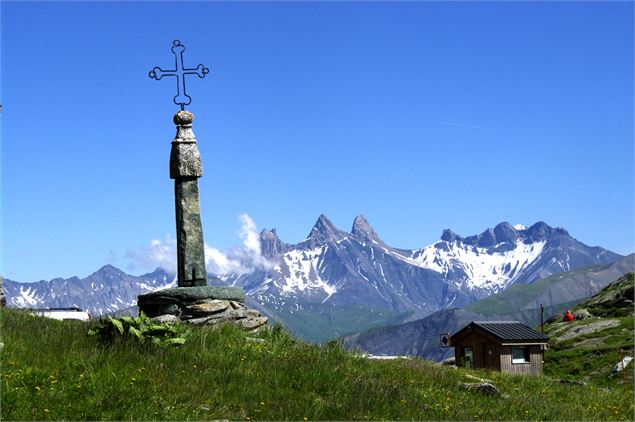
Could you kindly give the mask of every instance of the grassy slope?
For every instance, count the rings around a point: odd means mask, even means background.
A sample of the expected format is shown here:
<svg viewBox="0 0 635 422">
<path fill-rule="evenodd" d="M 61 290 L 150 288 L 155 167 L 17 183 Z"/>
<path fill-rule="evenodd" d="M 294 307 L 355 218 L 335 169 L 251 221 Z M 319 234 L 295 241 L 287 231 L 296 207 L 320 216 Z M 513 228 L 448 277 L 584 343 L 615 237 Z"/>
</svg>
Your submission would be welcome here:
<svg viewBox="0 0 635 422">
<path fill-rule="evenodd" d="M 381 420 L 581 420 L 633 420 L 633 390 L 622 392 L 621 388 L 605 391 L 590 385 L 583 388 L 558 385 L 544 377 L 516 376 L 443 367 L 421 360 L 371 361 L 344 351 L 334 344 L 322 346 L 295 341 L 281 330 L 268 330 L 260 334 L 261 342 L 250 341 L 246 334 L 232 327 L 196 329 L 182 348 L 159 349 L 129 341 L 106 347 L 97 345 L 95 337 L 86 337 L 87 325 L 74 321 L 54 321 L 0 308 L 2 342 L 1 403 L 0 418 L 7 420 L 198 420 L 213 419 L 270 420 Z M 491 397 L 459 389 L 459 382 L 469 382 L 467 374 L 490 378 L 509 398 Z"/>
<path fill-rule="evenodd" d="M 583 303 L 574 307 L 573 311 L 583 308 L 589 310 L 594 317 L 589 319 L 570 322 L 557 321 L 545 325 L 545 334 L 550 335 L 550 348 L 545 355 L 545 370 L 548 375 L 569 379 L 581 379 L 605 386 L 619 386 L 622 378 L 620 373 L 610 375 L 612 367 L 621 360 L 620 349 L 624 350 L 625 356 L 633 356 L 633 350 L 634 340 L 633 335 L 634 325 L 633 304 L 621 304 L 616 301 L 610 301 L 598 304 L 598 300 L 619 290 L 632 289 L 635 282 L 632 272 L 605 288 L 596 295 Z M 605 320 L 615 320 L 619 325 L 579 336 L 563 341 L 558 341 L 558 337 L 567 332 L 571 332 L 586 325 Z M 633 385 L 635 363 L 631 363 L 626 369 L 628 384 Z"/>
</svg>

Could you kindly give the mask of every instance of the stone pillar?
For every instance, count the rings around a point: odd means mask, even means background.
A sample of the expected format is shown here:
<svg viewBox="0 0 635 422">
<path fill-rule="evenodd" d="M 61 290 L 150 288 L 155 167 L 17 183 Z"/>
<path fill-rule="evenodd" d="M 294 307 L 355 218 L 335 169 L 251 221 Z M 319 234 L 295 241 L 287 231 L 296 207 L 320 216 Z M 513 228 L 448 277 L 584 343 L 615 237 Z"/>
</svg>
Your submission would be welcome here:
<svg viewBox="0 0 635 422">
<path fill-rule="evenodd" d="M 176 235 L 177 241 L 177 275 L 179 287 L 207 286 L 203 234 L 200 213 L 200 207 L 198 185 L 198 178 L 202 176 L 202 164 L 200 154 L 197 147 L 197 142 L 192 129 L 193 114 L 188 111 L 180 111 L 174 115 L 174 122 L 177 126 L 176 136 L 172 143 L 170 159 L 170 178 L 175 180 Z"/>
</svg>

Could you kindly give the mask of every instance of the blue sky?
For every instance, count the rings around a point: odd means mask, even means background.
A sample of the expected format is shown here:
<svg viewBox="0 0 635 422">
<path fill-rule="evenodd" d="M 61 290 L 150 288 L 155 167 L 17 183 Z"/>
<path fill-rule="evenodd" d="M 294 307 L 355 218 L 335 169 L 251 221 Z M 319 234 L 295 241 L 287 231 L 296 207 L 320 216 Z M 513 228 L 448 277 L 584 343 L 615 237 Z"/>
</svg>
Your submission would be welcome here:
<svg viewBox="0 0 635 422">
<path fill-rule="evenodd" d="M 173 79 L 155 81 L 146 75 L 153 66 L 168 68 L 172 65 L 171 41 L 179 38 L 186 47 L 185 65 L 205 64 L 212 71 L 205 79 L 191 78 L 187 83 L 205 174 L 200 183 L 205 242 L 222 250 L 239 243 L 239 215 L 246 212 L 260 228 L 276 228 L 283 241 L 294 243 L 304 239 L 321 212 L 346 231 L 357 214 L 364 214 L 388 245 L 413 249 L 435 243 L 444 227 L 469 236 L 503 221 L 528 225 L 540 220 L 565 228 L 580 241 L 624 253 L 634 252 L 633 141 L 633 4 L 629 2 L 559 2 L 251 3 L 87 2 L 1 2 L 2 27 L 1 262 L 0 275 L 26 282 L 57 277 L 86 276 L 108 262 L 137 275 L 153 268 L 130 259 L 143 253 L 152 239 L 174 238 L 173 186 L 168 171 L 175 89 Z"/>
</svg>

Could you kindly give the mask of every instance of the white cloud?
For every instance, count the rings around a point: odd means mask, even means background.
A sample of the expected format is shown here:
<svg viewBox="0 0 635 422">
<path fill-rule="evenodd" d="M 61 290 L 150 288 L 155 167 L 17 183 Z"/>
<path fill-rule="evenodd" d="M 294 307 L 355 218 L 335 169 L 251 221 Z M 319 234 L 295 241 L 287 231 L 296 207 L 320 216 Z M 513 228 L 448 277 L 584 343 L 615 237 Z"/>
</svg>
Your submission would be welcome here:
<svg viewBox="0 0 635 422">
<path fill-rule="evenodd" d="M 274 265 L 262 255 L 261 250 L 260 237 L 255 223 L 249 215 L 243 214 L 238 216 L 241 226 L 237 233 L 242 242 L 239 246 L 235 246 L 224 252 L 205 243 L 205 259 L 207 272 L 216 275 L 247 274 L 259 269 L 269 269 Z M 139 267 L 150 268 L 161 267 L 169 272 L 176 273 L 176 240 L 167 235 L 164 241 L 153 239 L 148 246 L 141 247 L 137 251 L 127 252 L 126 257 L 130 262 L 129 268 L 134 269 Z"/>
<path fill-rule="evenodd" d="M 130 251 L 126 253 L 126 258 L 129 262 L 128 268 L 132 270 L 136 269 L 140 267 L 146 269 L 152 269 L 160 267 L 169 272 L 176 273 L 177 264 L 176 263 L 176 240 L 171 238 L 170 236 L 166 236 L 165 240 L 154 239 L 150 241 L 149 245 L 142 247 L 135 251 Z"/>
</svg>

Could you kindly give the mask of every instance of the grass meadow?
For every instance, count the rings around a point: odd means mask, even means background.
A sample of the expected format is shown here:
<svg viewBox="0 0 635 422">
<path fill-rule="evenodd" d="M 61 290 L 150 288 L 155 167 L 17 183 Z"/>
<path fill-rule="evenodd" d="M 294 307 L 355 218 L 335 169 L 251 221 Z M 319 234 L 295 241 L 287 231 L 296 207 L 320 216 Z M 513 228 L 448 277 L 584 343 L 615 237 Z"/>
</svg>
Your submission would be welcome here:
<svg viewBox="0 0 635 422">
<path fill-rule="evenodd" d="M 298 341 L 278 326 L 251 336 L 229 324 L 219 328 L 195 327 L 184 346 L 163 348 L 129 338 L 102 346 L 95 337 L 86 336 L 92 323 L 51 320 L 10 309 L 0 309 L 0 339 L 4 344 L 1 354 L 0 390 L 0 417 L 4 420 L 207 420 L 220 419 L 243 420 L 604 420 L 633 420 L 633 388 L 623 391 L 621 386 L 607 388 L 590 384 L 584 387 L 558 384 L 543 376 L 518 376 L 445 367 L 421 359 L 371 360 L 344 350 L 336 342 L 320 345 Z M 490 379 L 505 396 L 495 397 L 458 388 L 461 382 L 473 382 L 470 376 Z"/>
</svg>

